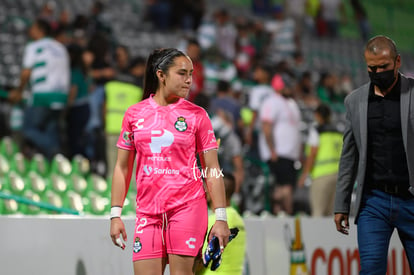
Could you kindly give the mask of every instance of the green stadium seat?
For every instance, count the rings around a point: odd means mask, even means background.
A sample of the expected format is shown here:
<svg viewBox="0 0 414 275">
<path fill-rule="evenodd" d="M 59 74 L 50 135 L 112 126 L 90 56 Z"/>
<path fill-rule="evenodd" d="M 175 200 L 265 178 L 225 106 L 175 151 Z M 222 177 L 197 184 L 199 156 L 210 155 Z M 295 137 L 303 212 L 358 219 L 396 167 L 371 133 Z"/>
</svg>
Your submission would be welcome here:
<svg viewBox="0 0 414 275">
<path fill-rule="evenodd" d="M 6 215 L 19 214 L 20 212 L 20 206 L 15 200 L 9 199 L 0 199 L 0 213 Z"/>
<path fill-rule="evenodd" d="M 45 177 L 46 176 L 48 175 L 49 171 L 49 163 L 43 154 L 37 153 L 35 154 L 34 154 L 32 159 L 29 165 L 29 169 L 30 171 L 34 171 L 41 176 Z"/>
<path fill-rule="evenodd" d="M 14 154 L 18 152 L 18 147 L 17 145 L 10 136 L 5 136 L 7 137 L 3 137 L 0 142 L 0 154 L 4 155 L 5 157 L 10 159 L 12 158 Z"/>
<path fill-rule="evenodd" d="M 42 201 L 46 202 L 58 208 L 60 208 L 64 207 L 64 205 L 62 197 L 58 194 L 52 190 L 47 190 L 44 195 L 42 199 Z M 54 214 L 58 214 L 57 213 L 56 211 L 49 210 L 48 213 Z"/>
<path fill-rule="evenodd" d="M 104 177 L 101 176 L 96 174 L 91 174 L 88 178 L 89 185 L 93 191 L 100 195 L 105 197 L 109 197 L 110 191 L 110 186 Z"/>
<path fill-rule="evenodd" d="M 20 209 L 22 213 L 22 214 L 29 215 L 36 215 L 43 212 L 38 206 L 25 204 L 20 204 Z M 23 196 L 30 200 L 37 202 L 41 202 L 41 196 L 31 190 L 26 190 Z"/>
<path fill-rule="evenodd" d="M 10 169 L 10 164 L 8 160 L 4 155 L 0 155 L 0 177 L 4 177 L 5 176 L 9 173 Z"/>
<path fill-rule="evenodd" d="M 75 173 L 70 176 L 70 181 L 71 189 L 72 189 L 77 193 L 82 196 L 85 196 L 88 191 L 90 190 L 90 186 L 88 185 L 88 181 L 82 176 L 78 174 Z"/>
<path fill-rule="evenodd" d="M 72 166 L 70 161 L 62 154 L 57 154 L 53 157 L 51 165 L 51 173 L 55 173 L 59 175 L 61 175 L 65 177 L 69 176 L 72 172 Z"/>
<path fill-rule="evenodd" d="M 23 195 L 24 191 L 27 189 L 27 185 L 23 178 L 19 174 L 14 171 L 11 171 L 6 179 L 6 188 L 11 191 L 12 194 L 17 195 Z"/>
<path fill-rule="evenodd" d="M 16 172 L 20 175 L 25 177 L 29 169 L 28 161 L 23 154 L 24 153 L 18 152 L 14 154 L 14 155 L 11 162 L 11 170 Z"/>
<path fill-rule="evenodd" d="M 86 212 L 85 206 L 84 203 L 82 196 L 74 191 L 71 190 L 67 192 L 66 199 L 64 199 L 64 205 L 69 208 L 77 211 L 81 213 Z"/>
<path fill-rule="evenodd" d="M 67 180 L 62 175 L 54 173 L 53 172 L 50 176 L 50 187 L 52 191 L 59 195 L 63 195 L 68 191 L 69 187 Z"/>
<path fill-rule="evenodd" d="M 110 202 L 109 198 L 103 197 L 97 193 L 92 191 L 89 193 L 87 197 L 89 200 L 89 210 L 91 214 L 96 215 L 101 215 L 108 214 L 109 212 L 110 206 Z"/>
<path fill-rule="evenodd" d="M 31 171 L 28 174 L 27 178 L 26 176 L 26 182 L 28 183 L 30 190 L 31 190 L 35 193 L 40 195 L 41 196 L 45 193 L 49 186 L 48 185 L 48 181 L 46 180 L 36 172 L 35 171 Z"/>
<path fill-rule="evenodd" d="M 88 159 L 81 155 L 75 155 L 72 159 L 72 165 L 73 173 L 76 173 L 85 177 L 86 176 L 88 176 L 90 172 L 90 162 Z"/>
</svg>

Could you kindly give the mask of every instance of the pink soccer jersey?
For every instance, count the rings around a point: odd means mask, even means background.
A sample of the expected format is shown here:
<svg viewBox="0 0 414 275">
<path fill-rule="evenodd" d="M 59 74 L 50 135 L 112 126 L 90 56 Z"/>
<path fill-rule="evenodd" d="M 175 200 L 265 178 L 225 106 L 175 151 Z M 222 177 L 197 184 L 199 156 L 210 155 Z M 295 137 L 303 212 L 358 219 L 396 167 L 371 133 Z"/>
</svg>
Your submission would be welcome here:
<svg viewBox="0 0 414 275">
<path fill-rule="evenodd" d="M 136 159 L 137 167 L 136 171 L 137 193 L 137 211 L 149 214 L 160 214 L 189 201 L 204 196 L 203 184 L 197 169 L 196 153 L 217 148 L 217 144 L 210 120 L 205 110 L 198 106 L 185 100 L 181 99 L 176 103 L 165 106 L 160 106 L 151 97 L 132 106 L 126 111 L 122 124 L 121 133 L 116 147 L 127 150 L 136 150 Z"/>
</svg>

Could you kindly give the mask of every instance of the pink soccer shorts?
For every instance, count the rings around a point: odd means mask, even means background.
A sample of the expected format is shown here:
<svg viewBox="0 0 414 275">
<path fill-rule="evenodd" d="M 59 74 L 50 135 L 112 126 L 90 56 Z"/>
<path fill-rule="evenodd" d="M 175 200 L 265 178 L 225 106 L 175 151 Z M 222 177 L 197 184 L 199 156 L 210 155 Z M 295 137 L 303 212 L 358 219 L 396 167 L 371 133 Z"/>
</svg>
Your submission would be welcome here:
<svg viewBox="0 0 414 275">
<path fill-rule="evenodd" d="M 177 207 L 162 214 L 152 215 L 137 213 L 133 244 L 133 261 L 148 259 L 167 257 L 167 254 L 183 255 L 190 256 L 196 256 L 200 253 L 204 240 L 207 229 L 208 220 L 207 203 L 205 198 L 189 201 L 181 206 Z"/>
</svg>

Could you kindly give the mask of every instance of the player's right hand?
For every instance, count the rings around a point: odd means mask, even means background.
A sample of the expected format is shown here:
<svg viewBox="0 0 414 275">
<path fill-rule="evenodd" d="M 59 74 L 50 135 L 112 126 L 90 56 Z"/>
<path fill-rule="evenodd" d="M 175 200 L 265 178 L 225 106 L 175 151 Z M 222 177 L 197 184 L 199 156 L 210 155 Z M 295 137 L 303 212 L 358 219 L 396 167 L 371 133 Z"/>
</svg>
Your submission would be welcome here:
<svg viewBox="0 0 414 275">
<path fill-rule="evenodd" d="M 112 220 L 111 218 L 110 234 L 113 244 L 121 248 L 121 249 L 125 249 L 125 243 L 127 240 L 127 236 L 124 224 L 121 218 L 113 218 Z"/>
<path fill-rule="evenodd" d="M 343 234 L 348 235 L 349 233 L 349 215 L 346 213 L 336 213 L 334 217 L 334 219 L 336 226 L 337 231 Z"/>
</svg>

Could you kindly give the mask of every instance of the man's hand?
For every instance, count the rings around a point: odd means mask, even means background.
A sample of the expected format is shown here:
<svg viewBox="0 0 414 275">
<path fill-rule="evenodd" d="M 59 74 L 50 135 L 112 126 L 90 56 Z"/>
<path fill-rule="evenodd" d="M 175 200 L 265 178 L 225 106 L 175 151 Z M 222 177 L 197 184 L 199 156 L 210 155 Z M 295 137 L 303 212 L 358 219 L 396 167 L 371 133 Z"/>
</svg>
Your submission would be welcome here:
<svg viewBox="0 0 414 275">
<path fill-rule="evenodd" d="M 12 103 L 14 104 L 20 102 L 22 100 L 23 96 L 22 97 L 22 92 L 19 91 L 15 89 L 16 90 L 11 90 L 8 94 L 8 100 Z"/>
<path fill-rule="evenodd" d="M 123 249 L 125 249 L 125 243 L 123 243 L 127 241 L 127 235 L 126 233 L 124 224 L 121 218 L 113 218 L 111 221 L 110 234 L 113 244 Z"/>
<path fill-rule="evenodd" d="M 346 213 L 336 213 L 334 217 L 334 219 L 336 226 L 337 231 L 343 234 L 348 235 L 349 233 L 349 215 Z"/>
</svg>

